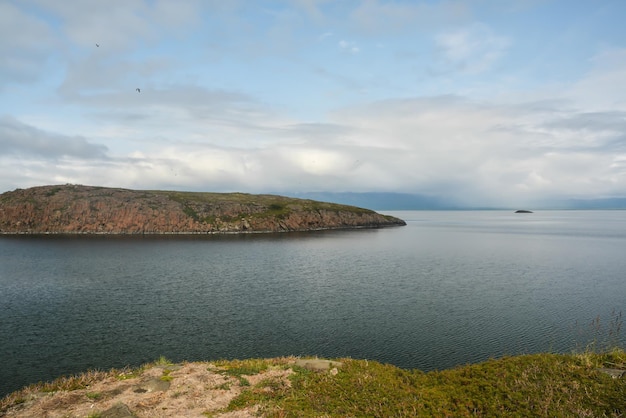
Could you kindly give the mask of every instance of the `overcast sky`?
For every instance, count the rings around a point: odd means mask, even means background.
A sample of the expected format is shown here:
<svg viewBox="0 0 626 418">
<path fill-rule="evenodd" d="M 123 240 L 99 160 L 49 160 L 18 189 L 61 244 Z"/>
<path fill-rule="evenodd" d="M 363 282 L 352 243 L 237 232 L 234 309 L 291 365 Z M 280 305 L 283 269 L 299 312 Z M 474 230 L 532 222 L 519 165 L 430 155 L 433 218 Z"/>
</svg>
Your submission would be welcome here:
<svg viewBox="0 0 626 418">
<path fill-rule="evenodd" d="M 0 192 L 37 185 L 70 183 L 142 189 L 262 192 L 396 192 L 434 195 L 476 205 L 516 205 L 548 198 L 592 198 L 626 196 L 626 1 L 620 0 L 167 0 L 0 0 Z"/>
</svg>

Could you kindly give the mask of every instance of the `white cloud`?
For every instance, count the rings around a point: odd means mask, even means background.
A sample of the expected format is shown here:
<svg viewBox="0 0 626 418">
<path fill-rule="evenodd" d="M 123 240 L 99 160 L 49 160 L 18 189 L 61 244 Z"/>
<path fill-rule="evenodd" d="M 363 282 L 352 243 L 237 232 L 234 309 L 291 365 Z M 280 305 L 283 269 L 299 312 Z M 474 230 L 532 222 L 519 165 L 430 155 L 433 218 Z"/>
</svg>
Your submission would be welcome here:
<svg viewBox="0 0 626 418">
<path fill-rule="evenodd" d="M 325 32 L 318 37 L 318 41 L 322 41 L 335 35 L 331 32 Z"/>
<path fill-rule="evenodd" d="M 357 46 L 355 42 L 348 41 L 344 40 L 340 40 L 338 44 L 339 48 L 343 51 L 352 54 L 356 54 L 360 52 L 360 48 Z"/>
<path fill-rule="evenodd" d="M 357 129 L 353 135 L 353 143 L 386 149 L 391 155 L 389 160 L 378 162 L 384 169 L 392 173 L 397 166 L 402 167 L 407 175 L 395 178 L 401 188 L 415 192 L 450 193 L 467 202 L 478 204 L 482 202 L 498 203 L 546 198 L 553 196 L 582 196 L 595 193 L 606 195 L 621 194 L 626 188 L 623 167 L 615 166 L 615 142 L 624 137 L 621 131 L 610 129 L 623 123 L 624 114 L 604 114 L 601 123 L 588 125 L 585 139 L 580 139 L 578 125 L 585 114 L 573 112 L 564 118 L 549 109 L 539 110 L 532 105 L 508 106 L 496 103 L 478 103 L 453 97 L 440 97 L 427 99 L 391 100 L 374 104 L 359 110 L 347 110 L 336 118 Z M 436 190 L 439 184 L 447 184 L 448 190 Z"/>
<path fill-rule="evenodd" d="M 78 158 L 91 159 L 104 158 L 107 150 L 105 146 L 91 143 L 83 137 L 77 136 L 72 137 L 41 130 L 23 123 L 10 116 L 2 116 L 0 120 L 0 155 L 36 156 L 54 160 L 60 157 L 70 156 Z"/>
<path fill-rule="evenodd" d="M 601 51 L 590 60 L 592 67 L 588 74 L 573 85 L 564 92 L 565 96 L 574 100 L 583 108 L 597 110 L 616 110 L 614 109 L 626 110 L 626 97 L 624 89 L 620 87 L 626 85 L 626 48 L 608 48 Z"/>
<path fill-rule="evenodd" d="M 505 37 L 491 29 L 492 22 L 470 24 L 478 7 L 467 1 L 416 2 L 371 0 L 344 2 L 317 0 L 266 2 L 260 8 L 256 2 L 186 1 L 175 5 L 165 0 L 131 0 L 120 4 L 89 0 L 73 4 L 49 0 L 28 0 L 0 4 L 0 78 L 12 93 L 0 109 L 6 116 L 0 117 L 0 190 L 53 182 L 68 182 L 123 187 L 256 192 L 289 191 L 390 191 L 438 194 L 478 205 L 511 204 L 543 198 L 626 195 L 626 95 L 626 48 L 608 45 L 585 63 L 590 69 L 576 81 L 562 80 L 554 84 L 523 78 L 526 73 L 498 74 L 500 59 L 524 48 L 509 48 L 515 40 L 513 30 Z M 438 61 L 428 60 L 428 48 L 434 39 Z M 398 51 L 410 51 L 414 60 L 397 60 Z M 455 77 L 428 77 L 428 69 L 432 69 Z M 484 2 L 490 13 L 503 9 L 492 2 Z M 359 55 L 337 60 L 338 52 Z M 524 56 L 514 56 L 510 62 L 522 62 Z M 23 37 L 11 36 L 24 27 Z"/>
<path fill-rule="evenodd" d="M 42 72 L 49 58 L 48 50 L 57 47 L 52 31 L 42 20 L 32 15 L 28 14 L 9 2 L 0 2 L 0 57 L 0 90 L 7 83 L 11 82 L 30 83 L 40 78 Z"/>
<path fill-rule="evenodd" d="M 84 0 L 76 3 L 62 2 L 51 0 L 26 0 L 27 6 L 45 11 L 63 22 L 62 32 L 73 44 L 85 47 L 93 47 L 98 42 L 102 48 L 117 50 L 139 44 L 145 41 L 152 41 L 165 36 L 172 36 L 171 30 L 187 30 L 197 24 L 202 2 L 194 0 L 189 0 L 178 2 L 175 7 L 171 2 L 161 0 L 154 2 L 143 0 L 130 0 L 122 2 L 104 2 L 97 0 Z"/>
<path fill-rule="evenodd" d="M 332 2 L 334 0 L 287 0 L 294 3 L 298 6 L 304 9 L 310 18 L 317 21 L 322 21 L 324 18 L 324 14 L 321 9 L 324 5 L 324 4 Z"/>
<path fill-rule="evenodd" d="M 539 108 L 533 104 L 508 106 L 497 103 L 480 103 L 454 96 L 387 100 L 359 107 L 346 108 L 333 114 L 333 124 L 302 124 L 263 118 L 241 123 L 246 116 L 227 125 L 211 127 L 215 133 L 197 136 L 195 131 L 203 126 L 202 118 L 183 112 L 168 112 L 168 122 L 175 128 L 163 133 L 164 139 L 151 146 L 128 150 L 125 155 L 118 150 L 103 161 L 89 159 L 89 155 L 100 155 L 105 150 L 84 138 L 67 138 L 48 132 L 48 142 L 37 140 L 44 134 L 32 128 L 23 129 L 33 138 L 22 137 L 19 143 L 52 147 L 53 142 L 73 152 L 59 152 L 56 161 L 41 157 L 45 150 L 22 159 L 23 168 L 11 167 L 25 173 L 20 185 L 31 184 L 49 172 L 48 180 L 138 188 L 172 188 L 198 190 L 264 192 L 273 191 L 399 191 L 439 195 L 476 205 L 514 204 L 556 197 L 579 197 L 589 195 L 618 195 L 626 190 L 625 148 L 617 153 L 614 143 L 621 138 L 625 115 L 619 112 L 595 114 L 553 112 L 549 107 Z M 581 123 L 586 133 L 583 142 L 579 136 Z"/>
<path fill-rule="evenodd" d="M 473 74 L 488 71 L 494 64 L 505 52 L 509 46 L 510 41 L 503 37 L 495 35 L 485 24 L 476 23 L 468 27 L 442 33 L 436 36 L 435 40 L 441 60 L 441 64 L 444 70 L 450 70 Z"/>
<path fill-rule="evenodd" d="M 459 23 L 467 20 L 470 14 L 466 1 L 416 2 L 384 1 L 380 0 L 363 0 L 350 12 L 349 21 L 355 30 L 369 34 L 386 34 L 410 30 L 427 31 L 442 25 Z"/>
</svg>

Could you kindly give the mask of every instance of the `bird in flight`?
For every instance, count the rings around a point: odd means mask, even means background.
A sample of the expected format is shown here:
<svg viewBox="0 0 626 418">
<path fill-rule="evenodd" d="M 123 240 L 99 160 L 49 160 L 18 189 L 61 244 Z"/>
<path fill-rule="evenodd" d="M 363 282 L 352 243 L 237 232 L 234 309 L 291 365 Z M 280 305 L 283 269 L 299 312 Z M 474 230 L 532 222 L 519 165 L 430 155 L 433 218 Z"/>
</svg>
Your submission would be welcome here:
<svg viewBox="0 0 626 418">
<path fill-rule="evenodd" d="M 139 92 L 141 91 L 140 88 L 136 88 L 136 91 Z"/>
<path fill-rule="evenodd" d="M 99 47 L 100 46 L 97 42 L 96 45 L 96 47 Z"/>
</svg>

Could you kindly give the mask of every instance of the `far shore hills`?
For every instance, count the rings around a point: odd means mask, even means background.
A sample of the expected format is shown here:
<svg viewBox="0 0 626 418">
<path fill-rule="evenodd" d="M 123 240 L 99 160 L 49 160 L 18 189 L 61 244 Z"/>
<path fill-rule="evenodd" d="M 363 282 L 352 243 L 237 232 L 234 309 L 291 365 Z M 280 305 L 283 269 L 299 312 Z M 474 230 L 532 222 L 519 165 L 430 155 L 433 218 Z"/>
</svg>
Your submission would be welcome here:
<svg viewBox="0 0 626 418">
<path fill-rule="evenodd" d="M 16 190 L 0 194 L 0 234 L 195 234 L 284 232 L 335 229 L 376 228 L 407 225 L 403 220 L 360 207 L 266 194 L 221 193 L 147 190 L 138 190 L 66 184 L 42 186 Z"/>
</svg>

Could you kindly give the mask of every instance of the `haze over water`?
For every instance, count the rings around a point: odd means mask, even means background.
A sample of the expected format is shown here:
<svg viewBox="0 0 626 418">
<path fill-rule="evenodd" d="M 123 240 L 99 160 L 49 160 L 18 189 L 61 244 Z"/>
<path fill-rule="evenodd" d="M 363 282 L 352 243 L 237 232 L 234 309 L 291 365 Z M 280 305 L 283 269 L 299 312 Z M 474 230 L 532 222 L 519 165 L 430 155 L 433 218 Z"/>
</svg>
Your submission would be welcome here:
<svg viewBox="0 0 626 418">
<path fill-rule="evenodd" d="M 85 370 L 139 365 L 163 356 L 175 361 L 298 355 L 364 358 L 422 370 L 442 369 L 499 356 L 546 351 L 568 352 L 585 346 L 593 336 L 589 323 L 600 314 L 603 337 L 608 332 L 612 313 L 623 311 L 626 292 L 626 211 L 549 211 L 518 215 L 508 211 L 388 212 L 407 221 L 408 226 L 375 230 L 330 231 L 263 235 L 114 237 L 110 236 L 0 236 L 0 351 L 3 361 L 0 396 L 27 384 Z"/>
</svg>

